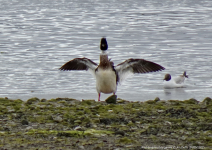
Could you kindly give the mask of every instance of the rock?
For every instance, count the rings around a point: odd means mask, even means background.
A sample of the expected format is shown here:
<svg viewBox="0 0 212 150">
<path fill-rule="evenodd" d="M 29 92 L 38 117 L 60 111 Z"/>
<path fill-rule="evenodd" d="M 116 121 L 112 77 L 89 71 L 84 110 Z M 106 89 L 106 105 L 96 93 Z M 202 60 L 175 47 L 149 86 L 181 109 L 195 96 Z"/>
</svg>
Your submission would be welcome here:
<svg viewBox="0 0 212 150">
<path fill-rule="evenodd" d="M 81 131 L 82 127 L 80 126 L 78 126 L 74 128 L 74 130 L 78 130 Z"/>
<path fill-rule="evenodd" d="M 96 146 L 92 149 L 95 150 L 101 150 L 103 149 L 99 146 Z"/>
<path fill-rule="evenodd" d="M 35 97 L 33 98 L 31 98 L 27 100 L 26 104 L 30 105 L 34 103 L 40 102 L 40 99 L 39 99 Z"/>
<path fill-rule="evenodd" d="M 55 116 L 57 117 L 53 116 L 52 117 L 55 122 L 62 122 L 64 120 L 59 116 Z"/>
<path fill-rule="evenodd" d="M 115 131 L 114 134 L 116 135 L 120 135 L 124 136 L 125 134 L 125 132 L 123 131 Z"/>
<path fill-rule="evenodd" d="M 3 131 L 9 131 L 11 130 L 7 127 L 5 127 L 4 126 Z"/>
<path fill-rule="evenodd" d="M 77 147 L 80 149 L 84 149 L 86 148 L 82 145 Z"/>
<path fill-rule="evenodd" d="M 135 146 L 133 145 L 127 145 L 124 147 L 129 148 L 133 148 Z"/>
<path fill-rule="evenodd" d="M 197 99 L 192 98 L 188 100 L 184 100 L 184 103 L 189 104 L 198 104 L 200 102 L 196 100 Z"/>
<path fill-rule="evenodd" d="M 30 125 L 34 128 L 33 129 L 38 127 L 38 124 L 37 123 L 33 123 Z"/>
<path fill-rule="evenodd" d="M 212 99 L 210 97 L 206 97 L 203 101 L 202 103 L 205 105 L 209 105 L 212 104 Z"/>
<path fill-rule="evenodd" d="M 46 127 L 48 128 L 52 128 L 54 125 L 54 123 L 46 123 Z"/>
<path fill-rule="evenodd" d="M 134 122 L 137 124 L 141 124 L 141 122 L 139 121 Z"/>
<path fill-rule="evenodd" d="M 111 103 L 116 104 L 117 96 L 118 95 L 113 95 L 109 96 L 105 101 L 108 103 Z"/>
<path fill-rule="evenodd" d="M 96 128 L 97 128 L 97 125 L 95 124 L 91 124 L 91 127 Z"/>
<path fill-rule="evenodd" d="M 27 120 L 22 120 L 21 123 L 23 125 L 28 125 L 29 124 Z"/>
<path fill-rule="evenodd" d="M 157 110 L 158 113 L 160 113 L 164 112 L 164 110 Z"/>
<path fill-rule="evenodd" d="M 46 102 L 48 100 L 44 99 L 41 99 L 41 102 Z"/>
<path fill-rule="evenodd" d="M 155 104 L 157 102 L 154 100 L 149 100 L 144 103 L 151 104 Z"/>
<path fill-rule="evenodd" d="M 171 126 L 173 124 L 171 122 L 167 121 L 165 121 L 164 124 L 167 125 Z"/>
<path fill-rule="evenodd" d="M 99 109 L 99 106 L 91 106 L 90 109 Z"/>
<path fill-rule="evenodd" d="M 34 129 L 30 126 L 28 126 L 27 128 L 26 126 L 25 132 L 30 131 L 28 130 Z"/>
<path fill-rule="evenodd" d="M 160 98 L 158 97 L 156 97 L 154 101 L 156 102 L 160 101 Z"/>
<path fill-rule="evenodd" d="M 83 121 L 79 120 L 75 120 L 74 123 L 81 123 Z"/>
</svg>

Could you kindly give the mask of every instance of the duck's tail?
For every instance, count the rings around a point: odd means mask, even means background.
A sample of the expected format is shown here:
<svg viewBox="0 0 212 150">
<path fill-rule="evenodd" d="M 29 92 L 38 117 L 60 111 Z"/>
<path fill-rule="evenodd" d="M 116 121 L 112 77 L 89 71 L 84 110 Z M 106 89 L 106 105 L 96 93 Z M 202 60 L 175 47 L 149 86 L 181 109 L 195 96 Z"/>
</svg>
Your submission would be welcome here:
<svg viewBox="0 0 212 150">
<path fill-rule="evenodd" d="M 183 76 L 187 78 L 188 78 L 188 75 L 186 75 L 186 71 L 184 71 Z"/>
</svg>

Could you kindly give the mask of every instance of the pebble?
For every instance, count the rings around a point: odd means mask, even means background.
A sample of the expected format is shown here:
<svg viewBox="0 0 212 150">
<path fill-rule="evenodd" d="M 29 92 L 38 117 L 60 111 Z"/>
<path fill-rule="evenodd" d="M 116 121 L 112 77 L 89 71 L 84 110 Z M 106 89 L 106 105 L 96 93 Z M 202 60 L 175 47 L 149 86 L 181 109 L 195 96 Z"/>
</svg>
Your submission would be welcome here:
<svg viewBox="0 0 212 150">
<path fill-rule="evenodd" d="M 81 130 L 83 128 L 80 126 L 78 126 L 73 129 L 75 130 Z"/>
<path fill-rule="evenodd" d="M 58 116 L 54 117 L 55 116 L 52 116 L 53 120 L 57 122 L 62 122 L 63 121 L 62 117 Z"/>
</svg>

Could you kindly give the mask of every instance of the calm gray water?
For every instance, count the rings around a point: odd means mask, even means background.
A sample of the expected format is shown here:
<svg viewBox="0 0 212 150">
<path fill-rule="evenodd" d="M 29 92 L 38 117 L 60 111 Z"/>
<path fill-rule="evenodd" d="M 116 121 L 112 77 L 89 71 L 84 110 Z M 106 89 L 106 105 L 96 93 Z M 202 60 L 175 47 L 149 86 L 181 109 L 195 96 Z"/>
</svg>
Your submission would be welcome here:
<svg viewBox="0 0 212 150">
<path fill-rule="evenodd" d="M 47 98 L 66 97 L 81 99 L 97 99 L 97 95 L 95 87 L 95 81 L 91 74 L 84 71 L 62 72 L 57 69 L 66 62 L 77 57 L 87 57 L 98 63 L 100 54 L 99 45 L 101 37 L 106 36 L 109 46 L 110 57 L 116 64 L 120 63 L 129 58 L 141 58 L 155 62 L 165 67 L 167 69 L 160 72 L 135 75 L 127 79 L 118 89 L 117 93 L 118 97 L 134 101 L 144 101 L 158 97 L 165 100 L 172 99 L 178 99 L 182 100 L 191 98 L 195 98 L 200 101 L 208 96 L 212 97 L 212 25 L 212 1 L 208 0 L 135 0 L 133 1 L 127 0 L 34 0 L 0 0 L 0 93 L 0 97 L 6 97 L 15 99 L 20 98 L 25 100 L 31 97 Z M 181 75 L 185 69 L 190 77 L 186 82 L 187 88 L 163 90 L 163 78 L 166 73 L 176 76 Z M 102 100 L 110 95 L 102 94 Z"/>
</svg>

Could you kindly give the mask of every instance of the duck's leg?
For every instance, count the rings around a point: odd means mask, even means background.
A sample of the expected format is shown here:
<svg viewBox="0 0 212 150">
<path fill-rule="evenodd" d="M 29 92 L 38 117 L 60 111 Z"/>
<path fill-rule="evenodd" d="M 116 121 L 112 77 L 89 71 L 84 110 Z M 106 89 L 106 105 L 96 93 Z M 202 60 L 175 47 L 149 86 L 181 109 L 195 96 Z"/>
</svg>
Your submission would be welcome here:
<svg viewBox="0 0 212 150">
<path fill-rule="evenodd" d="M 98 93 L 98 101 L 100 101 L 100 97 L 101 93 Z"/>
</svg>

